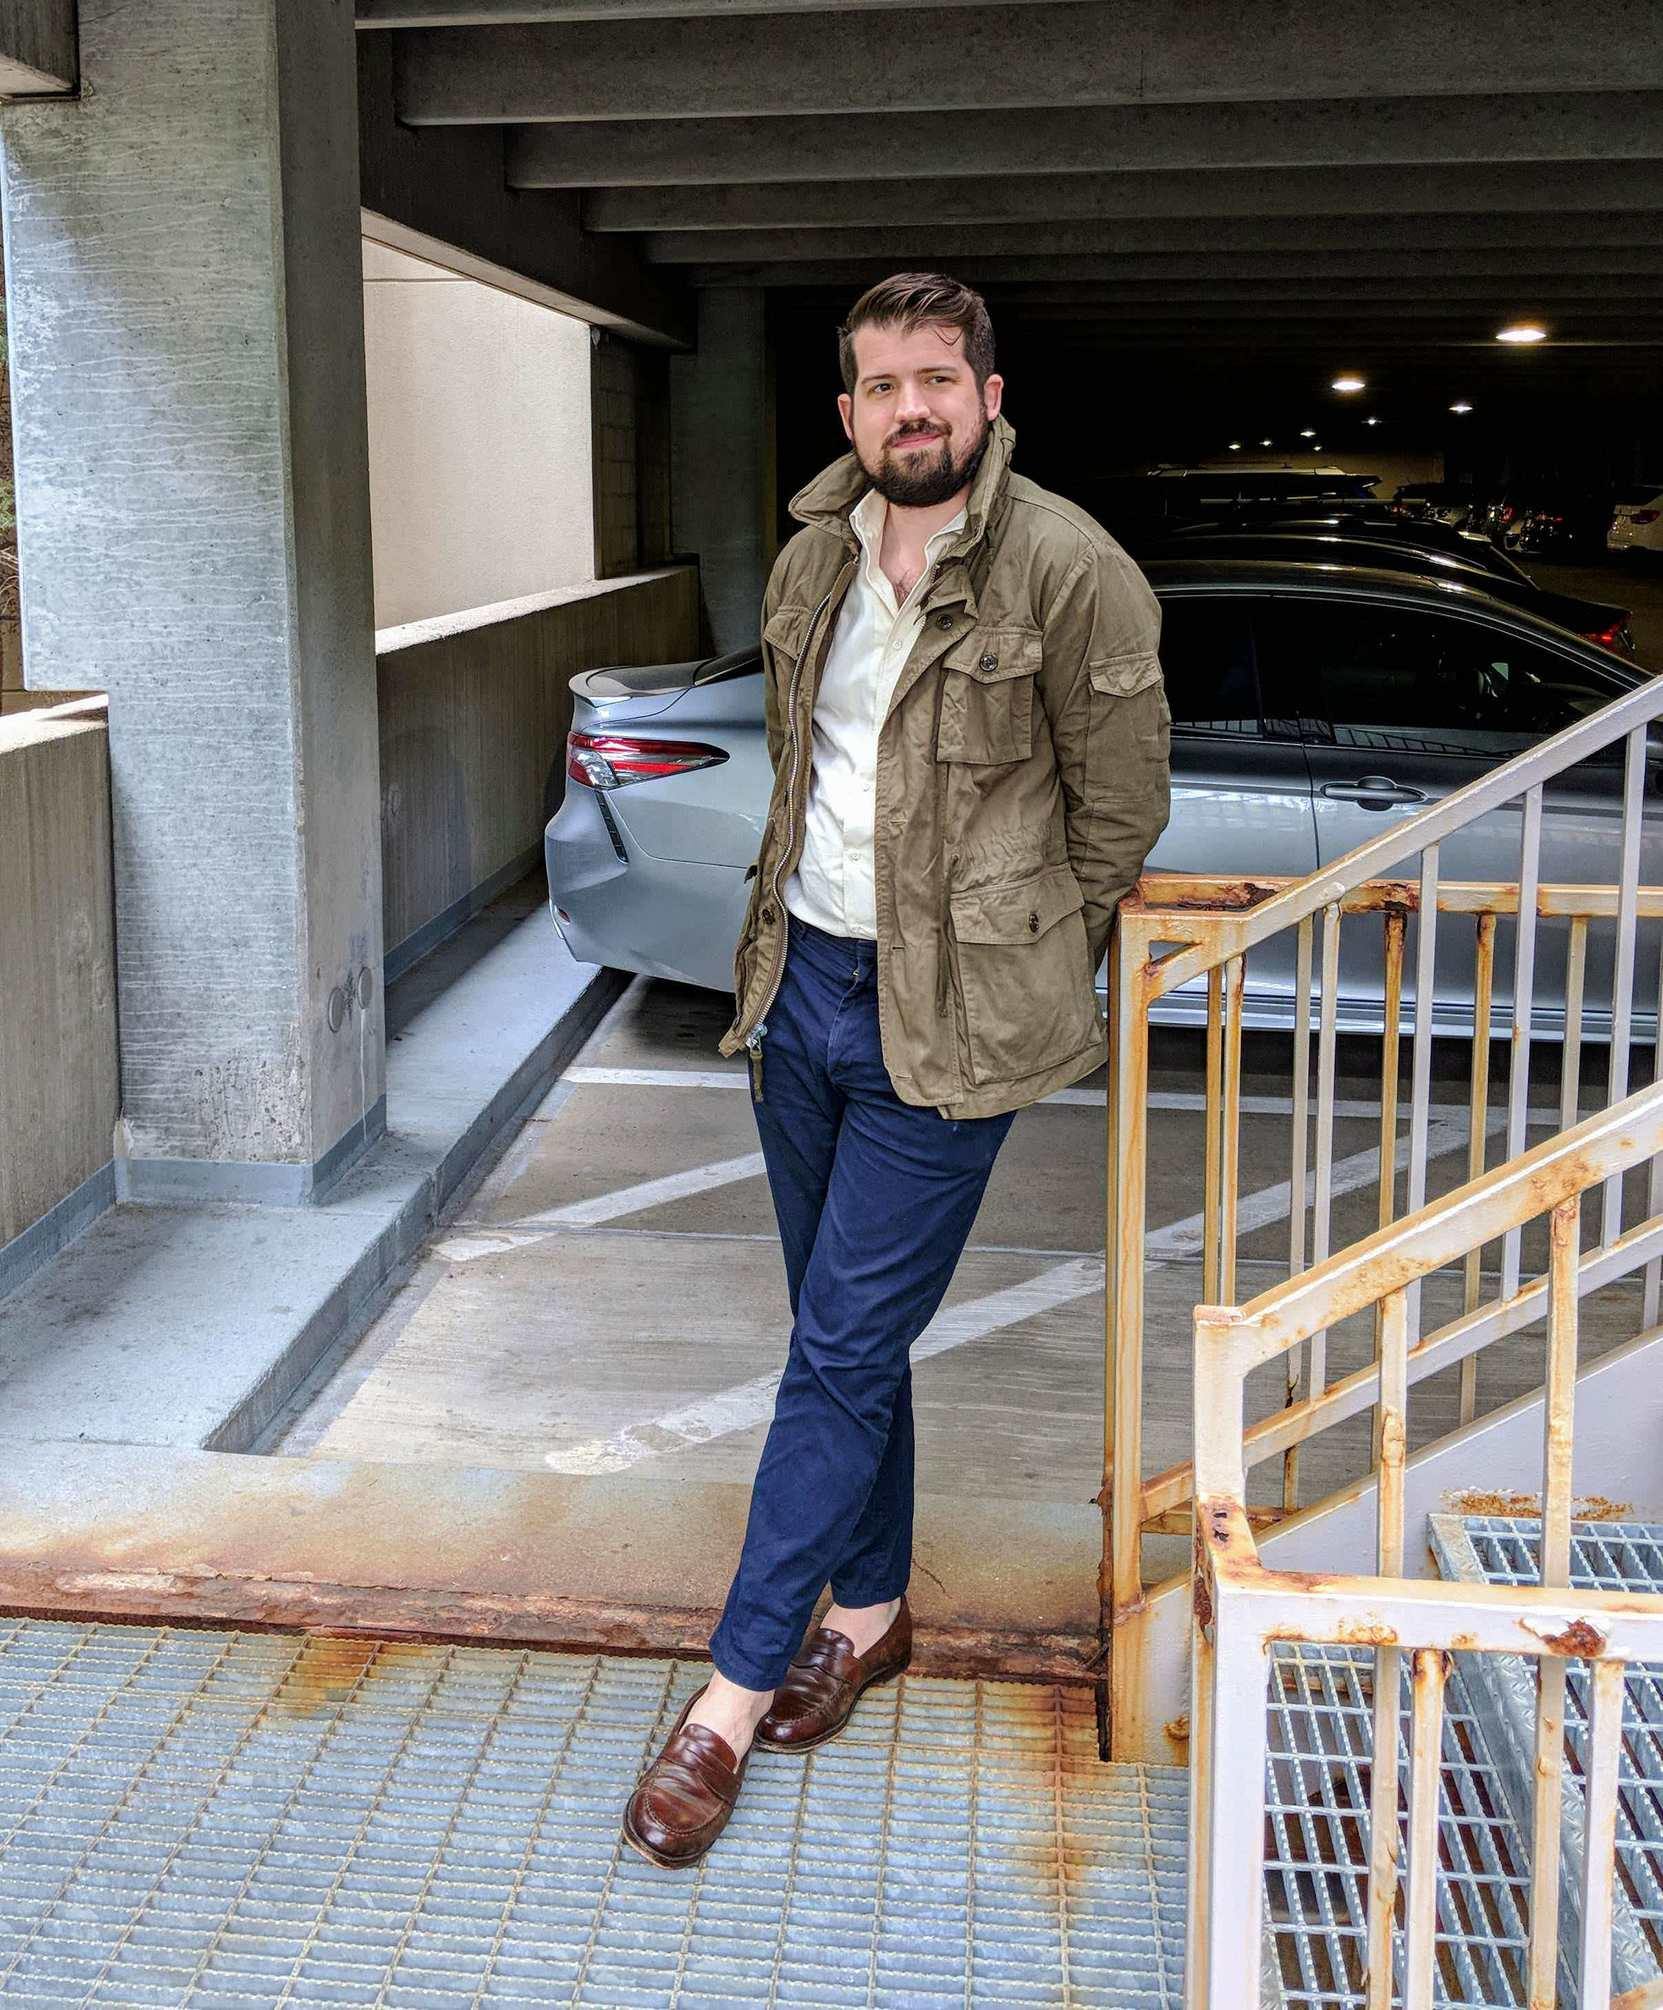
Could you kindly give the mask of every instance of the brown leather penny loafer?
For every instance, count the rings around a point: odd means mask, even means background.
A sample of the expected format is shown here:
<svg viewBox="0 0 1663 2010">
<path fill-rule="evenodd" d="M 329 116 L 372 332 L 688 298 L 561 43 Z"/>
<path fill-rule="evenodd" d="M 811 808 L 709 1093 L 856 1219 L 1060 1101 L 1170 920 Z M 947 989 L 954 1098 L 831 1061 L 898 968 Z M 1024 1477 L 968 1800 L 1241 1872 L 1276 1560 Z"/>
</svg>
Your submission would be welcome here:
<svg viewBox="0 0 1663 2010">
<path fill-rule="evenodd" d="M 755 1742 L 771 1750 L 795 1753 L 808 1752 L 838 1735 L 846 1725 L 860 1694 L 873 1684 L 896 1677 L 909 1665 L 912 1647 L 911 1614 L 903 1594 L 898 1611 L 887 1632 L 863 1655 L 857 1654 L 847 1636 L 834 1629 L 821 1626 L 795 1656 L 755 1734 Z"/>
<path fill-rule="evenodd" d="M 664 1746 L 641 1775 L 624 1811 L 623 1834 L 630 1844 L 656 1866 L 675 1869 L 692 1866 L 707 1852 L 727 1825 L 743 1782 L 749 1751 L 736 1761 L 730 1744 L 706 1726 L 686 1723 L 693 1705 L 704 1693 L 703 1687 L 687 1700 Z"/>
</svg>

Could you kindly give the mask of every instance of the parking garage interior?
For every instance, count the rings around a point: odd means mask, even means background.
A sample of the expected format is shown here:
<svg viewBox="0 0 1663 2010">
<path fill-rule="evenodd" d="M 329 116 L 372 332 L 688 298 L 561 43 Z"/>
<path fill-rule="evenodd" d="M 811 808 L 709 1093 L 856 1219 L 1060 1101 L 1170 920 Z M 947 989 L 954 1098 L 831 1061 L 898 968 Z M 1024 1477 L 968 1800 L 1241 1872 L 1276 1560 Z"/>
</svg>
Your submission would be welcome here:
<svg viewBox="0 0 1663 2010">
<path fill-rule="evenodd" d="M 1021 471 L 1079 503 L 1139 550 L 1139 477 L 1174 468 L 1368 477 L 1379 500 L 1430 484 L 1471 499 L 1473 526 L 1496 499 L 1562 513 L 1574 532 L 1522 560 L 1539 583 L 1629 607 L 1640 660 L 1663 663 L 1663 595 L 1652 572 L 1605 551 L 1611 503 L 1663 464 L 1658 43 L 1648 9 L 1610 9 L 1592 40 L 1552 5 L 1454 23 L 1442 8 L 1337 9 L 1317 24 L 1285 11 L 1071 4 L 704 8 L 678 0 L 468 6 L 365 0 L 358 17 L 366 129 L 390 109 L 409 157 L 498 159 L 513 201 L 573 220 L 589 253 L 638 278 L 634 306 L 669 350 L 670 555 L 698 559 L 708 645 L 744 647 L 769 561 L 793 529 L 789 498 L 846 445 L 836 418 L 838 322 L 862 288 L 892 270 L 946 269 L 986 294 Z M 778 1309 L 765 1186 L 751 1165 L 739 1069 L 715 1059 L 723 997 L 639 978 L 557 1092 L 435 1245 L 377 1336 L 274 1444 L 404 1458 L 460 1455 L 636 1475 L 644 1508 L 679 1479 L 742 1491 L 761 1441 Z M 1044 1509 L 1062 1557 L 1094 1511 L 1098 1306 L 1056 1280 L 1102 1247 L 1101 1077 L 1072 1101 L 1025 1117 L 990 1197 L 953 1302 L 1009 1309 L 920 1367 L 924 1488 L 938 1499 L 919 1551 L 944 1599 L 994 1625 L 1067 1631 L 1084 1607 L 1037 1610 L 1032 1586 L 1070 1581 L 1035 1538 L 1019 1586 L 967 1583 L 964 1499 Z M 1200 1118 L 1176 1105 L 1161 1116 L 1173 1176 L 1151 1223 L 1186 1247 Z M 1181 1453 L 1188 1378 L 1178 1344 L 1153 1370 L 1171 1379 L 1169 1457 Z M 1181 1334 L 1196 1280 L 1183 1262 L 1160 1271 L 1164 1322 Z M 1200 1036 L 1164 1035 L 1165 1093 L 1181 1105 Z M 476 1342 L 496 1279 L 514 1311 L 493 1357 Z M 682 1308 L 688 1335 L 638 1331 L 643 1295 Z M 578 1361 L 562 1343 L 580 1305 L 608 1340 Z M 1264 1186 L 1287 1173 L 1250 1122 L 1244 1150 Z M 1421 1417 L 1430 1435 L 1452 1419 L 1453 1385 Z M 1273 1270 L 1278 1230 L 1267 1224 L 1248 1259 Z M 538 1362 L 556 1354 L 569 1367 L 534 1398 Z M 590 1145 L 601 1136 L 629 1161 L 603 1170 Z"/>
<path fill-rule="evenodd" d="M 50 909 L 51 953 L 20 955 L 33 1070 L 0 1069 L 0 1125 L 34 1123 L 26 1180 L 0 1181 L 0 1603 L 68 1628 L 0 1642 L 70 1676 L 104 1652 L 185 1684 L 190 1627 L 356 1634 L 255 1654 L 277 1738 L 406 1705 L 411 1682 L 442 1739 L 506 1679 L 544 1740 L 556 1874 L 587 1878 L 567 1918 L 484 1935 L 391 1933 L 462 1999 L 527 1962 L 530 2000 L 1102 2001 L 1104 1833 L 1141 1793 L 1139 1834 L 1160 1833 L 1132 1907 L 1166 1952 L 1113 2000 L 1173 2002 L 1178 1803 L 1096 1763 L 1088 1697 L 1100 1682 L 1107 1082 L 1102 1073 L 1022 1115 L 941 1318 L 917 1349 L 919 1651 L 905 1709 L 770 1802 L 757 1798 L 732 1865 L 738 1931 L 780 1933 L 749 1968 L 618 1868 L 608 1800 L 692 1682 L 741 1529 L 788 1331 L 745 1074 L 715 1052 L 731 1001 L 720 992 L 565 955 L 548 912 L 542 828 L 563 781 L 569 677 L 748 647 L 791 498 L 843 446 L 836 328 L 865 286 L 895 270 L 945 269 L 985 292 L 1020 471 L 1086 507 L 1132 550 L 1158 469 L 1451 493 L 1476 540 L 1506 543 L 1541 584 L 1631 615 L 1633 659 L 1663 670 L 1663 574 L 1607 544 L 1620 499 L 1663 493 L 1663 36 L 1653 0 L 1601 8 L 1595 27 L 1563 0 L 1453 13 L 1440 0 L 1286 8 L 1182 0 L 94 0 L 0 10 L 7 293 L 23 599 L 22 698 L 81 702 L 18 744 L 31 760 L 106 734 L 108 761 L 0 793 L 0 865 L 71 853 L 100 894 Z M 370 538 L 375 457 L 437 551 L 447 537 L 431 459 L 403 454 L 364 371 L 411 302 L 389 290 L 461 280 L 544 315 L 563 383 L 588 379 L 589 411 L 495 412 L 491 434 L 465 406 L 486 379 L 515 393 L 503 317 L 465 313 L 420 393 L 474 452 L 459 538 L 513 559 L 473 590 Z M 1202 1288 L 1205 1033 L 1157 1031 L 1150 1097 L 1148 1466 L 1182 1460 L 1190 1434 L 1189 1317 Z M 1240 1195 L 1244 1286 L 1286 1275 L 1288 1042 L 1247 1037 Z M 1381 1041 L 1339 1041 L 1330 1200 L 1337 1243 L 1378 1216 Z M 491 439 L 589 441 L 588 510 L 563 519 L 544 592 L 523 569 L 542 561 Z M 824 1809 L 845 1843 L 899 1773 L 953 1772 L 954 1899 L 938 1835 L 901 1815 L 850 1881 Z M 1467 1175 L 1467 1057 L 1439 1042 L 1432 1068 L 1428 1192 Z M 254 1890 L 241 1960 L 286 1962 L 298 1995 L 320 1941 L 279 1952 Z M 1368 1461 L 1368 1421 L 1337 1432 L 1306 1466 L 1318 1489 Z M 1461 1414 L 1453 1371 L 1418 1389 L 1414 1447 Z M 1558 1059 L 1539 1052 L 1532 1135 L 1564 1115 Z M 1488 1406 L 1540 1379 L 1536 1358 L 1485 1371 Z M 545 1873 L 529 1840 L 500 1901 L 504 1920 Z M 455 1789 L 412 1919 L 466 1823 Z M 1333 1337 L 1336 1373 L 1370 1358 L 1363 1320 Z M 1511 1084 L 1499 1061 L 1478 1104 L 1493 1141 Z M 571 1654 L 511 1657 L 430 1642 L 554 1643 Z M 783 1883 L 761 1809 L 797 1823 Z M 1595 1360 L 1622 1325 L 1584 1312 L 1583 1358 Z M 1186 1535 L 1151 1542 L 1150 1574 L 1184 1567 Z M 788 1992 L 840 1950 L 849 1964 L 814 1997 Z M 186 1626 L 135 1646 L 110 1615 Z M 381 1785 L 364 1788 L 363 1837 L 380 1821 Z"/>
</svg>

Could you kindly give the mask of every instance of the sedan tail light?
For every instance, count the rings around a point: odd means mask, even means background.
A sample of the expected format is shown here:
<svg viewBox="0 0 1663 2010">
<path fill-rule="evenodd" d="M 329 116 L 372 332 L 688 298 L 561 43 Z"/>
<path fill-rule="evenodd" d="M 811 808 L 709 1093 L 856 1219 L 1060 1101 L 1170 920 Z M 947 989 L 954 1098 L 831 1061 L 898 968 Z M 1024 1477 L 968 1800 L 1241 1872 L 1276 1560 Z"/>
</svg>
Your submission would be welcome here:
<svg viewBox="0 0 1663 2010">
<path fill-rule="evenodd" d="M 1630 516 L 1630 521 L 1635 524 L 1648 525 L 1658 520 L 1660 512 L 1656 510 L 1634 510 Z"/>
<path fill-rule="evenodd" d="M 567 779 L 595 789 L 611 789 L 646 780 L 665 778 L 720 764 L 730 758 L 723 749 L 705 744 L 621 734 L 572 731 L 567 738 Z"/>
<path fill-rule="evenodd" d="M 1628 619 L 1625 617 L 1603 628 L 1584 632 L 1587 639 L 1607 649 L 1632 651 L 1633 641 Z"/>
</svg>

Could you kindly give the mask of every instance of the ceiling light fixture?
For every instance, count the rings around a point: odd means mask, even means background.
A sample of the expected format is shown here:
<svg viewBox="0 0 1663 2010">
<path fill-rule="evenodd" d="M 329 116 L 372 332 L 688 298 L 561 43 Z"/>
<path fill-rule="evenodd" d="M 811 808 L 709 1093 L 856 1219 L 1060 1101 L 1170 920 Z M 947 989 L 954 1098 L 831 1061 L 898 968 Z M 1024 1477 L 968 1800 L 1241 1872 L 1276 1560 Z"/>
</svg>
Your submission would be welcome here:
<svg viewBox="0 0 1663 2010">
<path fill-rule="evenodd" d="M 1360 376 L 1353 374 L 1345 374 L 1332 380 L 1331 389 L 1343 393 L 1353 393 L 1366 389 L 1366 381 Z"/>
<path fill-rule="evenodd" d="M 1546 339 L 1547 330 L 1538 324 L 1522 322 L 1513 324 L 1498 330 L 1495 338 L 1499 341 L 1514 344 L 1532 344 Z"/>
<path fill-rule="evenodd" d="M 1300 438 L 1309 439 L 1315 439 L 1315 429 L 1301 429 Z"/>
<path fill-rule="evenodd" d="M 1464 415 L 1470 413 L 1474 408 L 1468 401 L 1458 401 L 1450 404 L 1449 409 L 1452 413 Z"/>
<path fill-rule="evenodd" d="M 1260 440 L 1259 444 L 1264 447 L 1270 447 L 1273 443 L 1272 439 L 1267 437 Z"/>
<path fill-rule="evenodd" d="M 1242 442 L 1232 440 L 1229 444 L 1229 451 L 1240 451 Z"/>
<path fill-rule="evenodd" d="M 1378 426 L 1382 421 L 1377 417 L 1372 416 L 1365 419 L 1364 424 L 1370 427 Z"/>
</svg>

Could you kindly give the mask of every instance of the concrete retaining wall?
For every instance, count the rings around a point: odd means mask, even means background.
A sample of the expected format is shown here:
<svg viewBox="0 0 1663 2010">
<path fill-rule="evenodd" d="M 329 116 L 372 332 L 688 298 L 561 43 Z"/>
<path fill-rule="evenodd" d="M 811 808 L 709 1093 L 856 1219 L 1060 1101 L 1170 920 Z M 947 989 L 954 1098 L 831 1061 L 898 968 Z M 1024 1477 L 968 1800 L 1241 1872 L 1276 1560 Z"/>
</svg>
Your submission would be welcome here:
<svg viewBox="0 0 1663 2010">
<path fill-rule="evenodd" d="M 391 981 L 539 861 L 549 778 L 560 758 L 571 715 L 570 676 L 591 666 L 685 660 L 697 652 L 697 573 L 682 568 L 572 588 L 378 634 L 386 981 Z M 23 1281 L 115 1200 L 112 1137 L 119 1110 L 108 739 L 102 698 L 0 718 L 0 1295 Z"/>
<path fill-rule="evenodd" d="M 560 760 L 571 715 L 570 676 L 597 665 L 686 660 L 697 653 L 698 589 L 695 570 L 680 568 L 589 584 L 379 633 L 385 971 L 389 982 L 539 860 L 545 820 L 558 804 L 560 783 L 546 800 L 550 774 Z"/>
<path fill-rule="evenodd" d="M 0 1292 L 48 1257 L 113 1198 L 112 1141 L 118 1098 L 108 734 L 94 700 L 71 708 L 80 717 L 40 710 L 0 718 L 0 1172 Z"/>
</svg>

